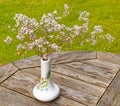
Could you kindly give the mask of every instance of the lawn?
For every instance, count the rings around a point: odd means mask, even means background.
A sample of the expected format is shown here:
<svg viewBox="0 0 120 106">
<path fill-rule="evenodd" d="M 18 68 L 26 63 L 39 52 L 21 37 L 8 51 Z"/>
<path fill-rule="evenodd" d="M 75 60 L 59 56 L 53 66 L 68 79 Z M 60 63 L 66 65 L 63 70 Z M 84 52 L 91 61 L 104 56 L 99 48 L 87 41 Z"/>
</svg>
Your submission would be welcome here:
<svg viewBox="0 0 120 106">
<path fill-rule="evenodd" d="M 76 39 L 74 43 L 69 47 L 71 48 L 65 48 L 62 50 L 86 50 L 103 51 L 107 52 L 120 53 L 120 42 L 119 44 L 120 39 L 119 35 L 120 31 L 120 1 L 118 0 L 72 0 L 26 0 L 0 0 L 0 37 L 1 35 L 0 42 L 0 65 L 17 60 L 21 58 L 27 57 L 35 54 L 36 53 L 32 52 L 31 53 L 19 56 L 16 53 L 16 47 L 15 45 L 19 42 L 14 42 L 9 45 L 6 45 L 3 41 L 6 37 L 8 35 L 13 37 L 14 39 L 15 37 L 15 33 L 10 30 L 15 26 L 15 22 L 13 19 L 16 13 L 21 13 L 27 15 L 27 16 L 37 18 L 35 19 L 40 20 L 42 14 L 46 13 L 51 12 L 54 10 L 58 10 L 58 12 L 61 12 L 64 4 L 68 4 L 70 6 L 71 12 L 70 17 L 63 20 L 63 23 L 66 24 L 70 25 L 77 24 L 77 22 L 76 20 L 78 16 L 80 11 L 86 10 L 86 11 L 90 12 L 90 28 L 91 28 L 95 25 L 102 25 L 105 32 L 105 33 L 109 33 L 115 37 L 115 41 L 111 44 L 108 43 L 103 41 L 99 42 L 96 46 L 91 46 L 87 44 L 83 47 L 83 45 L 81 48 L 79 41 Z"/>
</svg>

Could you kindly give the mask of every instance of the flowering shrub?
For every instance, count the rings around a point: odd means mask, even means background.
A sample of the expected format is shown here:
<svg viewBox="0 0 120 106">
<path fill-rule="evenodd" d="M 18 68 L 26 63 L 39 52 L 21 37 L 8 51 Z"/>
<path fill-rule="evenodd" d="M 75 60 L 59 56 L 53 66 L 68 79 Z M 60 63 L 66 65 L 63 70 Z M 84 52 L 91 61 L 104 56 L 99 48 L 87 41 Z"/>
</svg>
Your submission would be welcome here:
<svg viewBox="0 0 120 106">
<path fill-rule="evenodd" d="M 38 52 L 38 55 L 47 57 L 48 54 L 55 51 L 55 52 L 59 52 L 60 51 L 63 44 L 70 45 L 76 37 L 79 37 L 81 40 L 80 44 L 83 45 L 88 42 L 92 45 L 94 45 L 96 44 L 98 39 L 102 40 L 105 39 L 109 41 L 107 42 L 112 42 L 114 41 L 114 37 L 113 37 L 109 34 L 107 34 L 103 35 L 103 31 L 102 26 L 98 25 L 99 26 L 94 26 L 93 31 L 89 31 L 89 12 L 86 11 L 80 12 L 78 19 L 78 20 L 83 24 L 79 25 L 68 26 L 62 23 L 61 22 L 62 19 L 70 14 L 69 10 L 69 6 L 66 4 L 65 3 L 62 16 L 59 16 L 57 10 L 47 14 L 44 14 L 41 18 L 40 22 L 39 22 L 34 18 L 30 18 L 22 14 L 16 14 L 14 18 L 15 22 L 16 20 L 16 25 L 18 32 L 18 33 L 16 36 L 16 38 L 21 42 L 18 46 L 17 44 L 17 51 L 19 51 L 19 53 L 26 51 L 34 50 Z M 4 42 L 9 43 L 12 41 L 12 38 L 8 36 L 4 41 Z"/>
</svg>

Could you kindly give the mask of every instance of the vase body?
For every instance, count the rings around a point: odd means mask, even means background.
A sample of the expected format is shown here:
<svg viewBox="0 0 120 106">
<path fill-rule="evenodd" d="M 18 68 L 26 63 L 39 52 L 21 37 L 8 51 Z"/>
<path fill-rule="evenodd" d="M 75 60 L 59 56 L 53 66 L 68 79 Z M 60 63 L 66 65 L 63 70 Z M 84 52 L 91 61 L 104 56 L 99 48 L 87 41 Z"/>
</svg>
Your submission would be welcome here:
<svg viewBox="0 0 120 106">
<path fill-rule="evenodd" d="M 46 60 L 41 59 L 41 74 L 40 83 L 39 83 L 35 86 L 33 90 L 33 94 L 35 97 L 37 99 L 41 101 L 46 102 L 51 101 L 57 98 L 59 94 L 60 90 L 58 86 L 50 80 L 50 72 L 51 74 L 50 67 L 50 59 Z"/>
</svg>

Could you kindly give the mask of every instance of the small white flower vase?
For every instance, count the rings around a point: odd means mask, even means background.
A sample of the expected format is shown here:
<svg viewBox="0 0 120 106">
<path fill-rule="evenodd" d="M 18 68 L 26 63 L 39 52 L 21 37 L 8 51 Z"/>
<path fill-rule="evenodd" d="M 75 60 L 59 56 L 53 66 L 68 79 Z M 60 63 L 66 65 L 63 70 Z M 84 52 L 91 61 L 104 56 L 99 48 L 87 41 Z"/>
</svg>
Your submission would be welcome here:
<svg viewBox="0 0 120 106">
<path fill-rule="evenodd" d="M 40 83 L 35 86 L 33 90 L 33 94 L 35 97 L 37 99 L 44 102 L 48 102 L 53 100 L 57 98 L 59 94 L 60 90 L 58 86 L 54 83 L 52 81 L 51 82 L 49 78 L 50 76 L 50 71 L 51 73 L 50 68 L 50 59 L 46 60 L 41 59 L 41 78 Z"/>
</svg>

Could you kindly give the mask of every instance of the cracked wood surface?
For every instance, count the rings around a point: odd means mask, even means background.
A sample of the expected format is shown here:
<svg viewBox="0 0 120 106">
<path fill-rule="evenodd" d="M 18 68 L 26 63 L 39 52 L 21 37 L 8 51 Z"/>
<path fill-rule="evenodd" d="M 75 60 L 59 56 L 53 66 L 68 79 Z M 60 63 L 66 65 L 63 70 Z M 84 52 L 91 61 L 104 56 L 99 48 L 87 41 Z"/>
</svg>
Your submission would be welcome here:
<svg viewBox="0 0 120 106">
<path fill-rule="evenodd" d="M 55 53 L 51 55 L 51 69 L 52 73 L 51 76 L 51 80 L 57 84 L 60 88 L 60 93 L 59 97 L 55 100 L 47 103 L 41 102 L 35 99 L 32 93 L 32 90 L 35 85 L 39 82 L 40 76 L 40 57 L 36 56 L 32 56 L 32 57 L 20 60 L 17 61 L 3 66 L 0 66 L 0 106 L 97 106 L 120 106 L 120 71 L 119 73 L 120 65 L 120 55 L 116 54 L 107 53 L 99 52 L 82 52 L 78 51 L 76 52 L 62 52 L 57 54 Z"/>
</svg>

